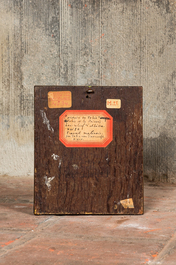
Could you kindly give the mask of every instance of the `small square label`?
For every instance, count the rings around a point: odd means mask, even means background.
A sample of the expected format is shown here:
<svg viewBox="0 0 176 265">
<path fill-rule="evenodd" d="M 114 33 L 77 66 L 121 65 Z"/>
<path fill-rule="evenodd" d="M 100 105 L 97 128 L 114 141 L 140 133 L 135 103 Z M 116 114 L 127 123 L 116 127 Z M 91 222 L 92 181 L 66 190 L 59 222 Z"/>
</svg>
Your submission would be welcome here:
<svg viewBox="0 0 176 265">
<path fill-rule="evenodd" d="M 119 99 L 106 99 L 106 108 L 111 108 L 120 109 L 121 107 L 121 100 Z"/>
<path fill-rule="evenodd" d="M 72 96 L 71 91 L 52 91 L 48 92 L 48 107 L 51 108 L 70 108 L 72 105 Z"/>
</svg>

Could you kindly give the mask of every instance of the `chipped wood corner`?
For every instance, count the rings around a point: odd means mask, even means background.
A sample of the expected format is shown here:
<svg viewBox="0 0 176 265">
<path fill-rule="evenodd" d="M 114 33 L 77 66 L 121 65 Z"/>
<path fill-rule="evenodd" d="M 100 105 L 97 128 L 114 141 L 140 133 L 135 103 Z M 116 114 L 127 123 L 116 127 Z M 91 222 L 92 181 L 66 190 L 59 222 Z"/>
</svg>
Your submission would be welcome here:
<svg viewBox="0 0 176 265">
<path fill-rule="evenodd" d="M 143 215 L 144 213 L 143 207 L 142 206 L 138 213 L 139 215 Z"/>
<path fill-rule="evenodd" d="M 34 209 L 34 214 L 36 215 L 40 215 L 40 213 L 36 210 L 38 209 Z"/>
<path fill-rule="evenodd" d="M 143 201 L 141 208 L 141 210 L 140 208 L 138 214 L 142 214 L 140 215 L 144 214 L 144 203 Z"/>
</svg>

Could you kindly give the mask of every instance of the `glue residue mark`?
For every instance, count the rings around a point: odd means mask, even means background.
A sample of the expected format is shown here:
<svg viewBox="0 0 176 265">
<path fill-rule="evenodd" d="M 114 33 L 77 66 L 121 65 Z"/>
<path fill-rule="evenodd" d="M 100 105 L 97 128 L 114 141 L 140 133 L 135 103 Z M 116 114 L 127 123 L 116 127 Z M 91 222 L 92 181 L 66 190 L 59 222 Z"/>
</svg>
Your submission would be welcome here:
<svg viewBox="0 0 176 265">
<path fill-rule="evenodd" d="M 75 170 L 79 169 L 79 166 L 75 164 L 72 165 L 72 166 L 74 169 Z"/>
<path fill-rule="evenodd" d="M 54 132 L 54 130 L 51 126 L 49 121 L 46 116 L 46 113 L 42 110 L 40 110 L 41 115 L 43 120 L 43 123 L 47 125 L 48 130 L 50 130 L 53 134 Z"/>
<path fill-rule="evenodd" d="M 59 160 L 59 164 L 58 168 L 62 167 L 61 166 L 62 159 Z"/>
<path fill-rule="evenodd" d="M 48 187 L 48 191 L 52 190 L 51 189 L 51 182 L 55 177 L 55 176 L 47 178 L 49 177 L 45 176 L 44 177 L 46 186 Z"/>
<path fill-rule="evenodd" d="M 54 154 L 50 156 L 54 159 L 52 160 L 58 160 L 59 158 L 59 156 L 55 154 Z"/>
</svg>

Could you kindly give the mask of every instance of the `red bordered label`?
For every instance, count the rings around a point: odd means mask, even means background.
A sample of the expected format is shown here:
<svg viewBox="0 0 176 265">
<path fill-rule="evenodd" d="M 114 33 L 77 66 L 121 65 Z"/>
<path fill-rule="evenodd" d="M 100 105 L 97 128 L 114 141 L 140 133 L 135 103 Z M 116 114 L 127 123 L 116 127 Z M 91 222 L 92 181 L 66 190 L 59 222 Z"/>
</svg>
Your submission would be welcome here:
<svg viewBox="0 0 176 265">
<path fill-rule="evenodd" d="M 59 140 L 67 147 L 105 147 L 112 141 L 113 137 L 113 119 L 111 115 L 104 110 L 66 110 L 59 118 Z"/>
</svg>

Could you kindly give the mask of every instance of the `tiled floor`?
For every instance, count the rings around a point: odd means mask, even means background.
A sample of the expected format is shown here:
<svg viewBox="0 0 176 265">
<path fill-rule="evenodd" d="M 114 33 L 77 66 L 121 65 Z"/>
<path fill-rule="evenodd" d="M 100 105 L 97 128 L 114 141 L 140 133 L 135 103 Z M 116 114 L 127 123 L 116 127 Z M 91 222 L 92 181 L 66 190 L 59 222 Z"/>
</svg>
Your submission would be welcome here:
<svg viewBox="0 0 176 265">
<path fill-rule="evenodd" d="M 176 265 L 176 186 L 165 184 L 145 183 L 145 214 L 141 216 L 33 216 L 33 177 L 16 177 L 0 176 L 0 264 L 7 265 L 14 264 L 41 265 L 64 264 L 64 265 L 105 264 L 130 265 L 155 264 Z"/>
</svg>

